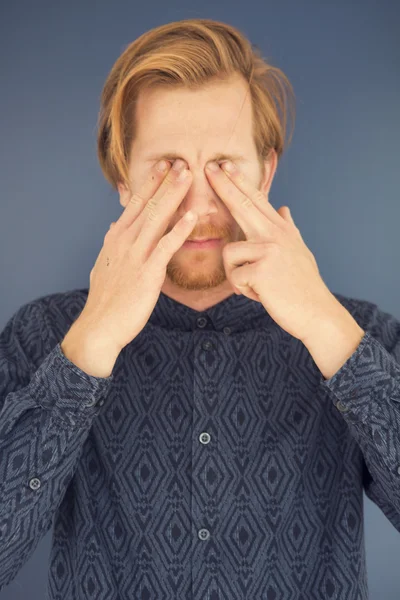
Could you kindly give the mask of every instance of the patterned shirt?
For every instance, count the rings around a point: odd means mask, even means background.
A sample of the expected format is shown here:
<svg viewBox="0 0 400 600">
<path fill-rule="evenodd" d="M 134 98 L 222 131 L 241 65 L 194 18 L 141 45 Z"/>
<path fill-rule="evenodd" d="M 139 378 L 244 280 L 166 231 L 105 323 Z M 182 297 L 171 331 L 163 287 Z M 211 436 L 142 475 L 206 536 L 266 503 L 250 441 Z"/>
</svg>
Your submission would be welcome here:
<svg viewBox="0 0 400 600">
<path fill-rule="evenodd" d="M 260 303 L 235 294 L 201 313 L 161 294 L 148 322 L 138 336 L 121 351 L 109 378 L 96 378 L 83 371 L 65 357 L 59 345 L 86 303 L 88 288 L 43 296 L 20 307 L 7 323 L 0 336 L 0 589 L 10 583 L 52 526 L 52 541 L 46 599 L 55 600 L 274 600 L 326 599 L 368 600 L 363 514 L 363 490 L 400 532 L 400 322 L 370 302 L 334 294 L 366 332 L 355 352 L 330 379 L 325 380 L 304 344 L 277 325 Z"/>
</svg>

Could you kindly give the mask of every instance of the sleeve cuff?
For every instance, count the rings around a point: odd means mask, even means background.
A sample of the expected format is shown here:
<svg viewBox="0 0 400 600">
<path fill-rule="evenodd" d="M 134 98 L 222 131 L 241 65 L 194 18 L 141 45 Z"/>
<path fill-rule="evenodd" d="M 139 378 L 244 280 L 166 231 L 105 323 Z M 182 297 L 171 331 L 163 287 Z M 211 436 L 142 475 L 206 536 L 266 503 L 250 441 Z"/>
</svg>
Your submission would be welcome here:
<svg viewBox="0 0 400 600">
<path fill-rule="evenodd" d="M 69 424 L 75 424 L 77 420 L 84 420 L 89 416 L 96 415 L 103 403 L 115 376 L 111 375 L 107 378 L 101 378 L 90 375 L 80 369 L 63 354 L 59 342 L 46 357 L 32 377 L 30 384 L 30 392 L 35 402 L 42 407 L 51 409 L 60 420 Z"/>
<path fill-rule="evenodd" d="M 364 422 L 379 410 L 383 403 L 389 401 L 400 403 L 400 366 L 379 341 L 366 331 L 358 347 L 348 360 L 330 379 L 326 380 L 321 376 L 320 384 L 329 391 L 334 404 L 346 419 Z"/>
</svg>

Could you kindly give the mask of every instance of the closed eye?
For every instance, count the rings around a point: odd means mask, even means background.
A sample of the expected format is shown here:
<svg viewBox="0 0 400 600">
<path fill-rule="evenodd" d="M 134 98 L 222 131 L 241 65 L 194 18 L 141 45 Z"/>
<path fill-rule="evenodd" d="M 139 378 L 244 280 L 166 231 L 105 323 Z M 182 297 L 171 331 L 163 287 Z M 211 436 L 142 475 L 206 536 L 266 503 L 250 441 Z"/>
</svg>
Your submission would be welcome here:
<svg viewBox="0 0 400 600">
<path fill-rule="evenodd" d="M 242 155 L 230 154 L 226 154 L 219 153 L 210 158 L 209 160 L 212 160 L 220 164 L 227 160 L 230 160 L 235 163 L 238 162 L 245 162 L 248 160 Z M 177 159 L 181 157 L 174 153 L 169 154 L 159 155 L 154 155 L 149 157 L 145 160 L 150 162 L 155 160 L 157 162 L 162 159 L 166 159 L 172 163 Z"/>
<path fill-rule="evenodd" d="M 176 158 L 163 157 L 166 158 L 164 159 L 171 162 L 172 165 L 176 159 Z M 220 167 L 222 163 L 226 161 L 223 160 L 221 161 L 215 161 L 213 162 L 217 162 L 217 163 Z"/>
</svg>

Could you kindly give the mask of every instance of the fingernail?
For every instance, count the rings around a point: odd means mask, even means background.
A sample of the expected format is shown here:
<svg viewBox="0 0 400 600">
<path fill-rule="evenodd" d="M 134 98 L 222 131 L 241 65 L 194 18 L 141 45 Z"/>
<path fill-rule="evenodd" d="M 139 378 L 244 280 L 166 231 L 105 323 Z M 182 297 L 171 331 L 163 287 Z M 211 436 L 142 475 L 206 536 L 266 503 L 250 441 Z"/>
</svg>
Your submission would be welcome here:
<svg viewBox="0 0 400 600">
<path fill-rule="evenodd" d="M 206 164 L 206 168 L 212 171 L 218 171 L 219 169 L 219 167 L 216 162 L 212 161 Z"/>
<path fill-rule="evenodd" d="M 224 170 L 230 173 L 234 172 L 235 168 L 235 166 L 231 161 L 227 161 L 223 163 L 221 165 Z"/>
<path fill-rule="evenodd" d="M 172 168 L 176 171 L 181 171 L 185 166 L 185 162 L 181 159 L 176 159 L 174 163 Z"/>
<path fill-rule="evenodd" d="M 195 220 L 196 215 L 195 214 L 193 211 L 190 210 L 185 214 L 184 219 L 190 222 Z"/>
<path fill-rule="evenodd" d="M 157 170 L 158 170 L 161 172 L 165 172 L 167 169 L 167 161 L 163 160 L 162 160 L 158 162 L 156 166 Z"/>
</svg>

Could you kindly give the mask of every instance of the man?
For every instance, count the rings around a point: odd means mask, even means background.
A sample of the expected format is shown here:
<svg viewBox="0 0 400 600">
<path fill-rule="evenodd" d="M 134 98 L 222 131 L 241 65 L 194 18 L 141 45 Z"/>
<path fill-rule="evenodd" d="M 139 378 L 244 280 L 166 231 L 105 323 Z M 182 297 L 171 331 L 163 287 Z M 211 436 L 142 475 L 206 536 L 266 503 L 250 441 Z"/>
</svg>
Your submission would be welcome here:
<svg viewBox="0 0 400 600">
<path fill-rule="evenodd" d="M 129 47 L 117 62 L 105 86 L 103 108 L 111 111 L 100 125 L 99 155 L 106 178 L 117 185 L 124 212 L 107 234 L 87 289 L 42 297 L 20 308 L 1 333 L 0 526 L 1 586 L 10 583 L 55 519 L 48 588 L 49 599 L 177 599 L 368 598 L 363 526 L 363 488 L 400 532 L 400 410 L 400 322 L 371 303 L 330 293 L 320 276 L 317 265 L 286 207 L 274 210 L 268 198 L 281 149 L 278 141 L 260 155 L 252 126 L 257 107 L 250 92 L 258 80 L 246 80 L 247 43 L 229 26 L 205 20 L 192 20 L 157 28 Z M 139 59 L 170 69 L 212 64 L 204 59 L 211 50 L 243 61 L 243 72 L 211 80 L 196 88 L 180 86 L 142 88 L 135 103 L 134 127 L 125 170 L 116 141 L 117 124 L 108 115 L 124 115 L 117 107 L 130 65 L 142 66 Z M 156 175 L 156 163 L 163 159 L 183 162 L 189 173 L 183 185 L 170 167 L 165 176 Z M 198 215 L 190 227 L 179 229 L 178 224 L 189 209 Z M 234 33 L 244 48 L 235 55 L 226 51 Z M 266 135 L 283 133 L 280 122 L 272 119 Z M 182 46 L 170 48 L 169 32 L 180 33 Z M 220 169 L 230 155 L 237 171 Z M 217 158 L 217 170 L 209 170 L 208 163 Z"/>
</svg>

